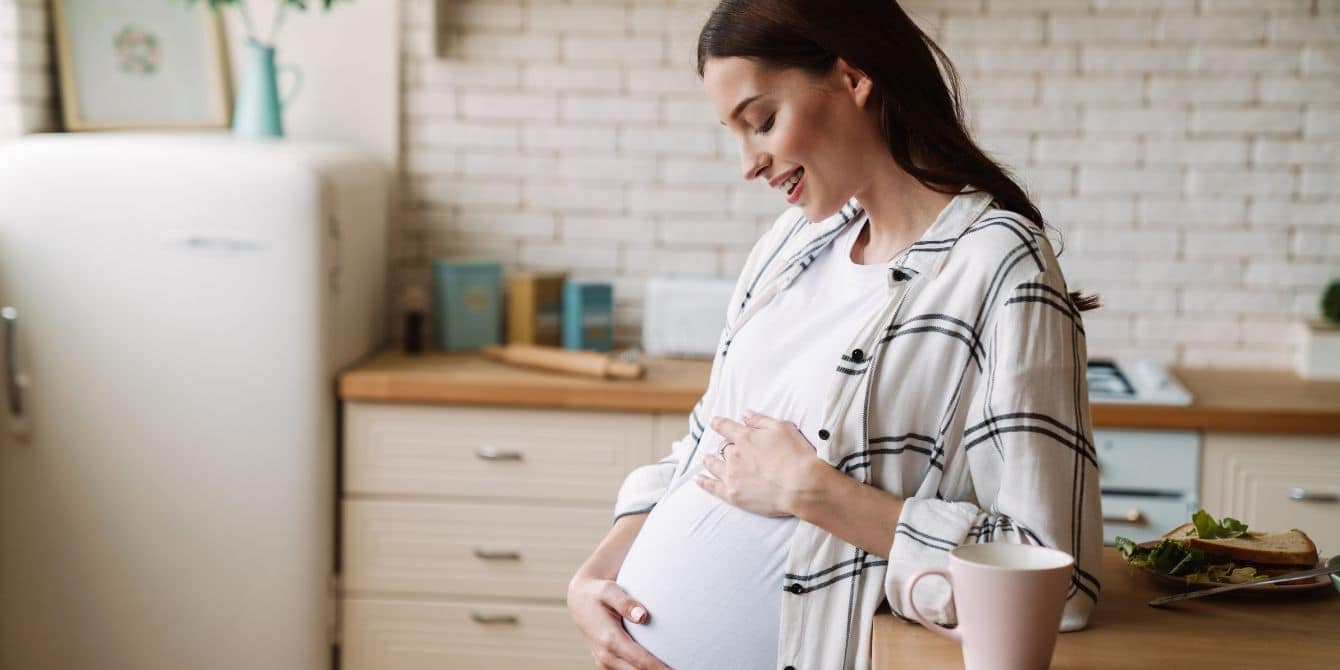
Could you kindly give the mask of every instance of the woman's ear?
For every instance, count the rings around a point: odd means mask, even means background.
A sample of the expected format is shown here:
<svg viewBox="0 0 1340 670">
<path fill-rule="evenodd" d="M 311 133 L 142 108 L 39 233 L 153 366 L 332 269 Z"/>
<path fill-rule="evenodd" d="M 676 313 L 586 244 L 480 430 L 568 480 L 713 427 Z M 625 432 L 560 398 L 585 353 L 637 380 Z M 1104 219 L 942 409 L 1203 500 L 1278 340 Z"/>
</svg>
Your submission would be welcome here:
<svg viewBox="0 0 1340 670">
<path fill-rule="evenodd" d="M 835 71 L 838 76 L 844 91 L 850 95 L 857 106 L 863 108 L 873 92 L 873 81 L 864 71 L 849 64 L 845 59 L 838 57 L 834 65 Z"/>
</svg>

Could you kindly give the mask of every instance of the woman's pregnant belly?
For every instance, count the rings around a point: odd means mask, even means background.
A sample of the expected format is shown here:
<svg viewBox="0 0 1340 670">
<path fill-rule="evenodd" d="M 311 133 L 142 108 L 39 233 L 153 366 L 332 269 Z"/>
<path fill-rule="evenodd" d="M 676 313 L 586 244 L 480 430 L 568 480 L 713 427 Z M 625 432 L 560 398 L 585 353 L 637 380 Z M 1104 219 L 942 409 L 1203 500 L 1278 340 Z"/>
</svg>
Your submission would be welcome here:
<svg viewBox="0 0 1340 670">
<path fill-rule="evenodd" d="M 674 670 L 775 668 L 784 567 L 797 519 L 768 517 L 741 510 L 705 491 L 692 480 L 692 471 L 653 508 L 623 563 L 617 582 L 634 598 L 646 606 L 651 615 L 647 624 L 624 624 L 632 637 Z"/>
</svg>

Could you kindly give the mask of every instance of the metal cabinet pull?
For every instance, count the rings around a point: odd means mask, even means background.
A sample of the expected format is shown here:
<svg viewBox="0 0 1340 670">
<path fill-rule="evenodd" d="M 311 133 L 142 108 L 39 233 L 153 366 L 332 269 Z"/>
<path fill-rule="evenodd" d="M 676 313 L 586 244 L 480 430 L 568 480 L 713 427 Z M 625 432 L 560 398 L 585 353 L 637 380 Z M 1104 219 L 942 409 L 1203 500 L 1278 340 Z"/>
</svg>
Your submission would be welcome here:
<svg viewBox="0 0 1340 670">
<path fill-rule="evenodd" d="M 1145 518 L 1142 512 L 1137 508 L 1132 508 L 1124 514 L 1120 514 L 1110 515 L 1104 514 L 1102 518 L 1102 522 L 1112 522 L 1134 524 L 1143 525 L 1145 522 Z"/>
<path fill-rule="evenodd" d="M 479 548 L 475 548 L 473 553 L 477 558 L 485 560 L 520 560 L 521 556 L 519 552 L 513 551 L 492 551 Z"/>
<path fill-rule="evenodd" d="M 1340 502 L 1340 494 L 1331 493 L 1311 492 L 1304 488 L 1300 487 L 1292 487 L 1289 491 L 1288 495 L 1291 500 L 1298 501 L 1331 503 Z"/>
<path fill-rule="evenodd" d="M 499 624 L 509 624 L 514 625 L 519 623 L 518 617 L 514 615 L 488 615 L 477 612 L 471 612 L 471 619 L 477 623 L 490 625 Z"/>
<path fill-rule="evenodd" d="M 500 451 L 488 444 L 477 449 L 476 453 L 478 457 L 484 460 L 497 461 L 509 460 L 512 461 L 522 461 L 522 453 L 514 451 Z"/>
<path fill-rule="evenodd" d="M 15 419 L 21 418 L 23 414 L 23 401 L 22 386 L 18 369 L 16 335 L 18 311 L 14 306 L 4 306 L 0 311 L 0 317 L 4 324 L 5 349 L 4 353 L 5 379 L 9 413 Z"/>
</svg>

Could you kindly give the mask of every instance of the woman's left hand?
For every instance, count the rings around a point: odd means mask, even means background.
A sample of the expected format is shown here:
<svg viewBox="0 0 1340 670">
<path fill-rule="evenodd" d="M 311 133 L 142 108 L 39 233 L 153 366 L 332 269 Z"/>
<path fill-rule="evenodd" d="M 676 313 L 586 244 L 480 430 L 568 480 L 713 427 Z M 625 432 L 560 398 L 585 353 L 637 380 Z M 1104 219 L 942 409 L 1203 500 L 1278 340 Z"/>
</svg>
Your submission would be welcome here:
<svg viewBox="0 0 1340 670">
<path fill-rule="evenodd" d="M 708 425 L 727 440 L 724 459 L 715 451 L 703 455 L 704 466 L 717 480 L 700 473 L 696 478 L 697 484 L 710 493 L 741 509 L 767 516 L 781 517 L 794 515 L 795 503 L 809 492 L 814 480 L 813 468 L 819 461 L 814 447 L 793 423 L 752 412 L 745 412 L 743 424 L 724 417 L 714 417 Z"/>
</svg>

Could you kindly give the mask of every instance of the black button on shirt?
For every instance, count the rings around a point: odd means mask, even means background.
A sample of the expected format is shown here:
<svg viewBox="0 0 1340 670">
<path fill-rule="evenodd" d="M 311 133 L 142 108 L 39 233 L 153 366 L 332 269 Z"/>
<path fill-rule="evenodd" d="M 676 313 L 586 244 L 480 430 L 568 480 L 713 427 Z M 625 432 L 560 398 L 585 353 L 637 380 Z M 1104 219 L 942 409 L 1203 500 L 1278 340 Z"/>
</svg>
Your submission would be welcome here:
<svg viewBox="0 0 1340 670">
<path fill-rule="evenodd" d="M 804 589 L 803 585 L 797 583 L 793 583 L 786 589 L 790 592 L 794 594 L 800 594 Z"/>
<path fill-rule="evenodd" d="M 828 440 L 830 436 L 830 432 L 825 429 L 820 429 L 818 432 L 818 437 L 822 440 Z"/>
<path fill-rule="evenodd" d="M 856 362 L 861 362 L 864 358 L 864 352 L 858 348 L 854 349 L 851 355 L 852 360 Z"/>
</svg>

